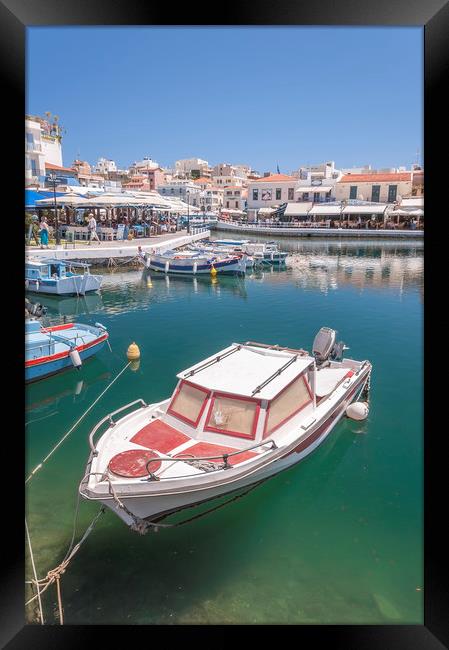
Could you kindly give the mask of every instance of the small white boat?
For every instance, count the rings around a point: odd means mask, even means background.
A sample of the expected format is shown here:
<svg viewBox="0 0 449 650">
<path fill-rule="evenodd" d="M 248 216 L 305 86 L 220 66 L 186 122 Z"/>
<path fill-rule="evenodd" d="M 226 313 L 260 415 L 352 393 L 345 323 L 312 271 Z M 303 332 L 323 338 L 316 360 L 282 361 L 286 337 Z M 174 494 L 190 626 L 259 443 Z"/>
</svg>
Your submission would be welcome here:
<svg viewBox="0 0 449 650">
<path fill-rule="evenodd" d="M 256 262 L 266 262 L 272 264 L 284 264 L 289 253 L 279 251 L 278 245 L 274 242 L 251 242 L 247 240 L 243 240 L 238 243 L 231 240 L 216 240 L 209 243 L 210 244 L 201 245 L 201 249 L 216 253 L 225 253 L 230 254 L 243 253 L 249 256 Z M 197 249 L 200 249 L 200 245 L 197 245 Z M 226 245 L 224 242 L 228 242 Z"/>
<path fill-rule="evenodd" d="M 198 251 L 168 251 L 164 253 L 160 253 L 146 254 L 139 251 L 139 255 L 146 267 L 152 270 L 167 273 L 195 275 L 220 273 L 221 274 L 244 274 L 246 270 L 246 264 L 243 254 L 226 255 L 216 256 L 218 255 L 207 253 L 202 253 Z"/>
<path fill-rule="evenodd" d="M 89 269 L 90 265 L 86 263 L 72 262 L 55 259 L 28 259 L 25 263 L 25 287 L 28 292 L 49 294 L 54 295 L 84 295 L 89 292 L 97 291 L 101 287 L 102 276 L 91 274 Z M 76 268 L 83 272 L 75 272 Z"/>
<path fill-rule="evenodd" d="M 323 327 L 315 338 L 311 356 L 304 350 L 257 343 L 233 344 L 178 374 L 178 382 L 170 398 L 150 405 L 139 399 L 118 409 L 101 420 L 90 433 L 89 441 L 91 452 L 79 492 L 84 498 L 105 504 L 133 529 L 142 533 L 166 515 L 255 484 L 299 462 L 326 439 L 351 403 L 369 388 L 371 362 L 343 359 L 344 343 L 336 343 L 335 330 Z M 366 403 L 358 402 L 352 405 L 357 420 L 366 417 Z M 115 415 L 132 407 L 133 411 L 115 421 Z M 98 441 L 94 438 L 105 424 L 107 428 Z"/>
</svg>

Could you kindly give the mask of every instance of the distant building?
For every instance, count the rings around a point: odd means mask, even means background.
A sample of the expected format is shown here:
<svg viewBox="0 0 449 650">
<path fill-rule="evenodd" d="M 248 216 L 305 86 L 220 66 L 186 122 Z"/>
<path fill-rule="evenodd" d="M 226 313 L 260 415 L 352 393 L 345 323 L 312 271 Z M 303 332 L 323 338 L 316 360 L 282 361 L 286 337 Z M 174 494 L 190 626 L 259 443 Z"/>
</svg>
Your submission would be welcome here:
<svg viewBox="0 0 449 650">
<path fill-rule="evenodd" d="M 198 172 L 198 176 L 202 176 L 204 171 L 207 173 L 209 166 L 208 161 L 198 158 L 192 158 L 188 159 L 177 160 L 175 163 L 175 172 L 179 175 L 185 175 L 189 177 L 192 172 Z"/>
<path fill-rule="evenodd" d="M 143 160 L 134 162 L 129 169 L 129 173 L 131 176 L 135 174 L 139 175 L 149 170 L 160 168 L 159 164 L 146 156 Z"/>
<path fill-rule="evenodd" d="M 403 196 L 412 196 L 412 171 L 402 172 L 385 173 L 379 172 L 364 174 L 347 174 L 343 176 L 336 185 L 336 199 L 340 201 L 343 200 L 360 200 L 372 202 L 378 202 L 393 203 L 399 200 Z"/>
<path fill-rule="evenodd" d="M 53 122 L 50 121 L 50 113 L 47 120 L 38 116 L 25 115 L 25 186 L 42 186 L 45 181 L 45 163 L 49 163 L 61 167 L 63 166 L 62 151 L 62 128 L 58 123 L 57 116 L 53 117 Z"/>
<path fill-rule="evenodd" d="M 189 180 L 173 179 L 170 183 L 166 183 L 158 187 L 158 191 L 162 196 L 178 198 L 186 202 L 188 198 L 190 204 L 198 207 L 201 191 L 200 187 L 196 186 L 194 182 Z"/>
<path fill-rule="evenodd" d="M 227 209 L 239 210 L 243 211 L 246 207 L 247 202 L 248 190 L 238 185 L 233 186 L 228 186 L 224 188 L 223 203 L 223 210 Z"/>
<path fill-rule="evenodd" d="M 194 184 L 202 190 L 204 190 L 212 185 L 211 179 L 207 177 L 201 177 L 194 180 Z"/>
<path fill-rule="evenodd" d="M 295 200 L 295 189 L 298 182 L 296 178 L 283 174 L 272 174 L 265 177 L 250 181 L 248 184 L 248 208 L 253 209 L 267 208 L 279 206 L 284 203 Z"/>
<path fill-rule="evenodd" d="M 115 161 L 108 159 L 103 158 L 99 158 L 97 162 L 95 170 L 99 173 L 107 175 L 111 172 L 117 172 L 117 167 Z"/>
<path fill-rule="evenodd" d="M 223 205 L 223 195 L 224 191 L 223 188 L 216 186 L 211 186 L 204 190 L 200 194 L 199 201 L 199 205 L 200 209 L 204 212 L 213 212 L 218 213 Z"/>
</svg>

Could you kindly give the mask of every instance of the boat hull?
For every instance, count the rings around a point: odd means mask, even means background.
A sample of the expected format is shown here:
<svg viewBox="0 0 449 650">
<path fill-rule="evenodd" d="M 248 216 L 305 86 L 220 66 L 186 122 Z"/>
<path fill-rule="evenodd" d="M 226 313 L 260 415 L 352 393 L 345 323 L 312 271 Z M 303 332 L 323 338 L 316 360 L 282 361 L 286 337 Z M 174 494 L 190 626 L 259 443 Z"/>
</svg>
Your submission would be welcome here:
<svg viewBox="0 0 449 650">
<path fill-rule="evenodd" d="M 165 273 L 192 275 L 210 275 L 212 268 L 215 268 L 216 272 L 222 274 L 245 274 L 246 265 L 242 258 L 238 258 L 229 260 L 216 260 L 210 261 L 202 259 L 195 262 L 195 260 L 181 259 L 166 260 L 161 257 L 152 256 L 147 264 L 148 268 L 154 271 Z"/>
<path fill-rule="evenodd" d="M 29 359 L 25 361 L 25 381 L 28 383 L 39 380 L 63 371 L 74 368 L 70 355 L 70 350 L 51 354 L 34 359 Z M 89 358 L 101 350 L 105 344 L 108 337 L 106 332 L 94 340 L 83 345 L 75 346 L 78 352 L 82 362 Z"/>
<path fill-rule="evenodd" d="M 38 279 L 26 278 L 26 288 L 28 292 L 39 294 L 47 294 L 64 296 L 83 295 L 86 293 L 99 290 L 102 282 L 102 276 L 88 274 L 85 276 L 76 275 L 62 278 L 46 278 Z"/>
<path fill-rule="evenodd" d="M 265 480 L 297 464 L 316 449 L 330 434 L 340 419 L 344 416 L 347 406 L 352 402 L 357 400 L 367 380 L 368 375 L 364 373 L 352 390 L 339 401 L 325 419 L 319 422 L 308 435 L 281 456 L 261 469 L 227 482 L 213 485 L 209 487 L 179 492 L 175 494 L 159 494 L 128 497 L 120 494 L 120 499 L 128 511 L 140 519 L 153 523 L 168 515 L 235 492 Z M 132 526 L 136 523 L 131 516 L 112 499 L 103 499 L 95 497 L 114 512 L 128 525 Z M 87 493 L 82 493 L 84 497 L 91 498 Z"/>
</svg>

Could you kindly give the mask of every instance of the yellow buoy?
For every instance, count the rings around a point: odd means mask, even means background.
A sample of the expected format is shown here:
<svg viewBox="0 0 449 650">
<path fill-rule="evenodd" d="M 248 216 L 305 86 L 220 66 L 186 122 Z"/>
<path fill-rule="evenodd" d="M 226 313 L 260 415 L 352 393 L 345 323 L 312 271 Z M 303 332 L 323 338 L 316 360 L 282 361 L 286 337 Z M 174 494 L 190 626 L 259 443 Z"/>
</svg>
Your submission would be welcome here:
<svg viewBox="0 0 449 650">
<path fill-rule="evenodd" d="M 136 343 L 134 342 L 130 344 L 127 350 L 127 357 L 129 361 L 134 361 L 140 359 L 140 350 Z"/>
<path fill-rule="evenodd" d="M 211 276 L 215 277 L 217 275 L 217 271 L 214 266 L 213 264 L 211 267 L 211 268 L 210 272 Z"/>
</svg>

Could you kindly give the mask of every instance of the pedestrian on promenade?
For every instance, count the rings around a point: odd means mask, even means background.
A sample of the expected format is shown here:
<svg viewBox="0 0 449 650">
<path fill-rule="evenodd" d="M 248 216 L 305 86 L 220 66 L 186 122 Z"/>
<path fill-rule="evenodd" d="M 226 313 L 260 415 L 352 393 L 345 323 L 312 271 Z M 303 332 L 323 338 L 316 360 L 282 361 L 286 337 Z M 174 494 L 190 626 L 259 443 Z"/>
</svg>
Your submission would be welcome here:
<svg viewBox="0 0 449 650">
<path fill-rule="evenodd" d="M 100 244 L 101 244 L 96 230 L 97 226 L 93 213 L 89 213 L 88 231 L 89 233 L 89 246 L 94 238 L 96 241 Z"/>
<path fill-rule="evenodd" d="M 45 217 L 43 217 L 40 223 L 40 238 L 41 248 L 48 247 L 49 227 L 46 221 Z"/>
</svg>

